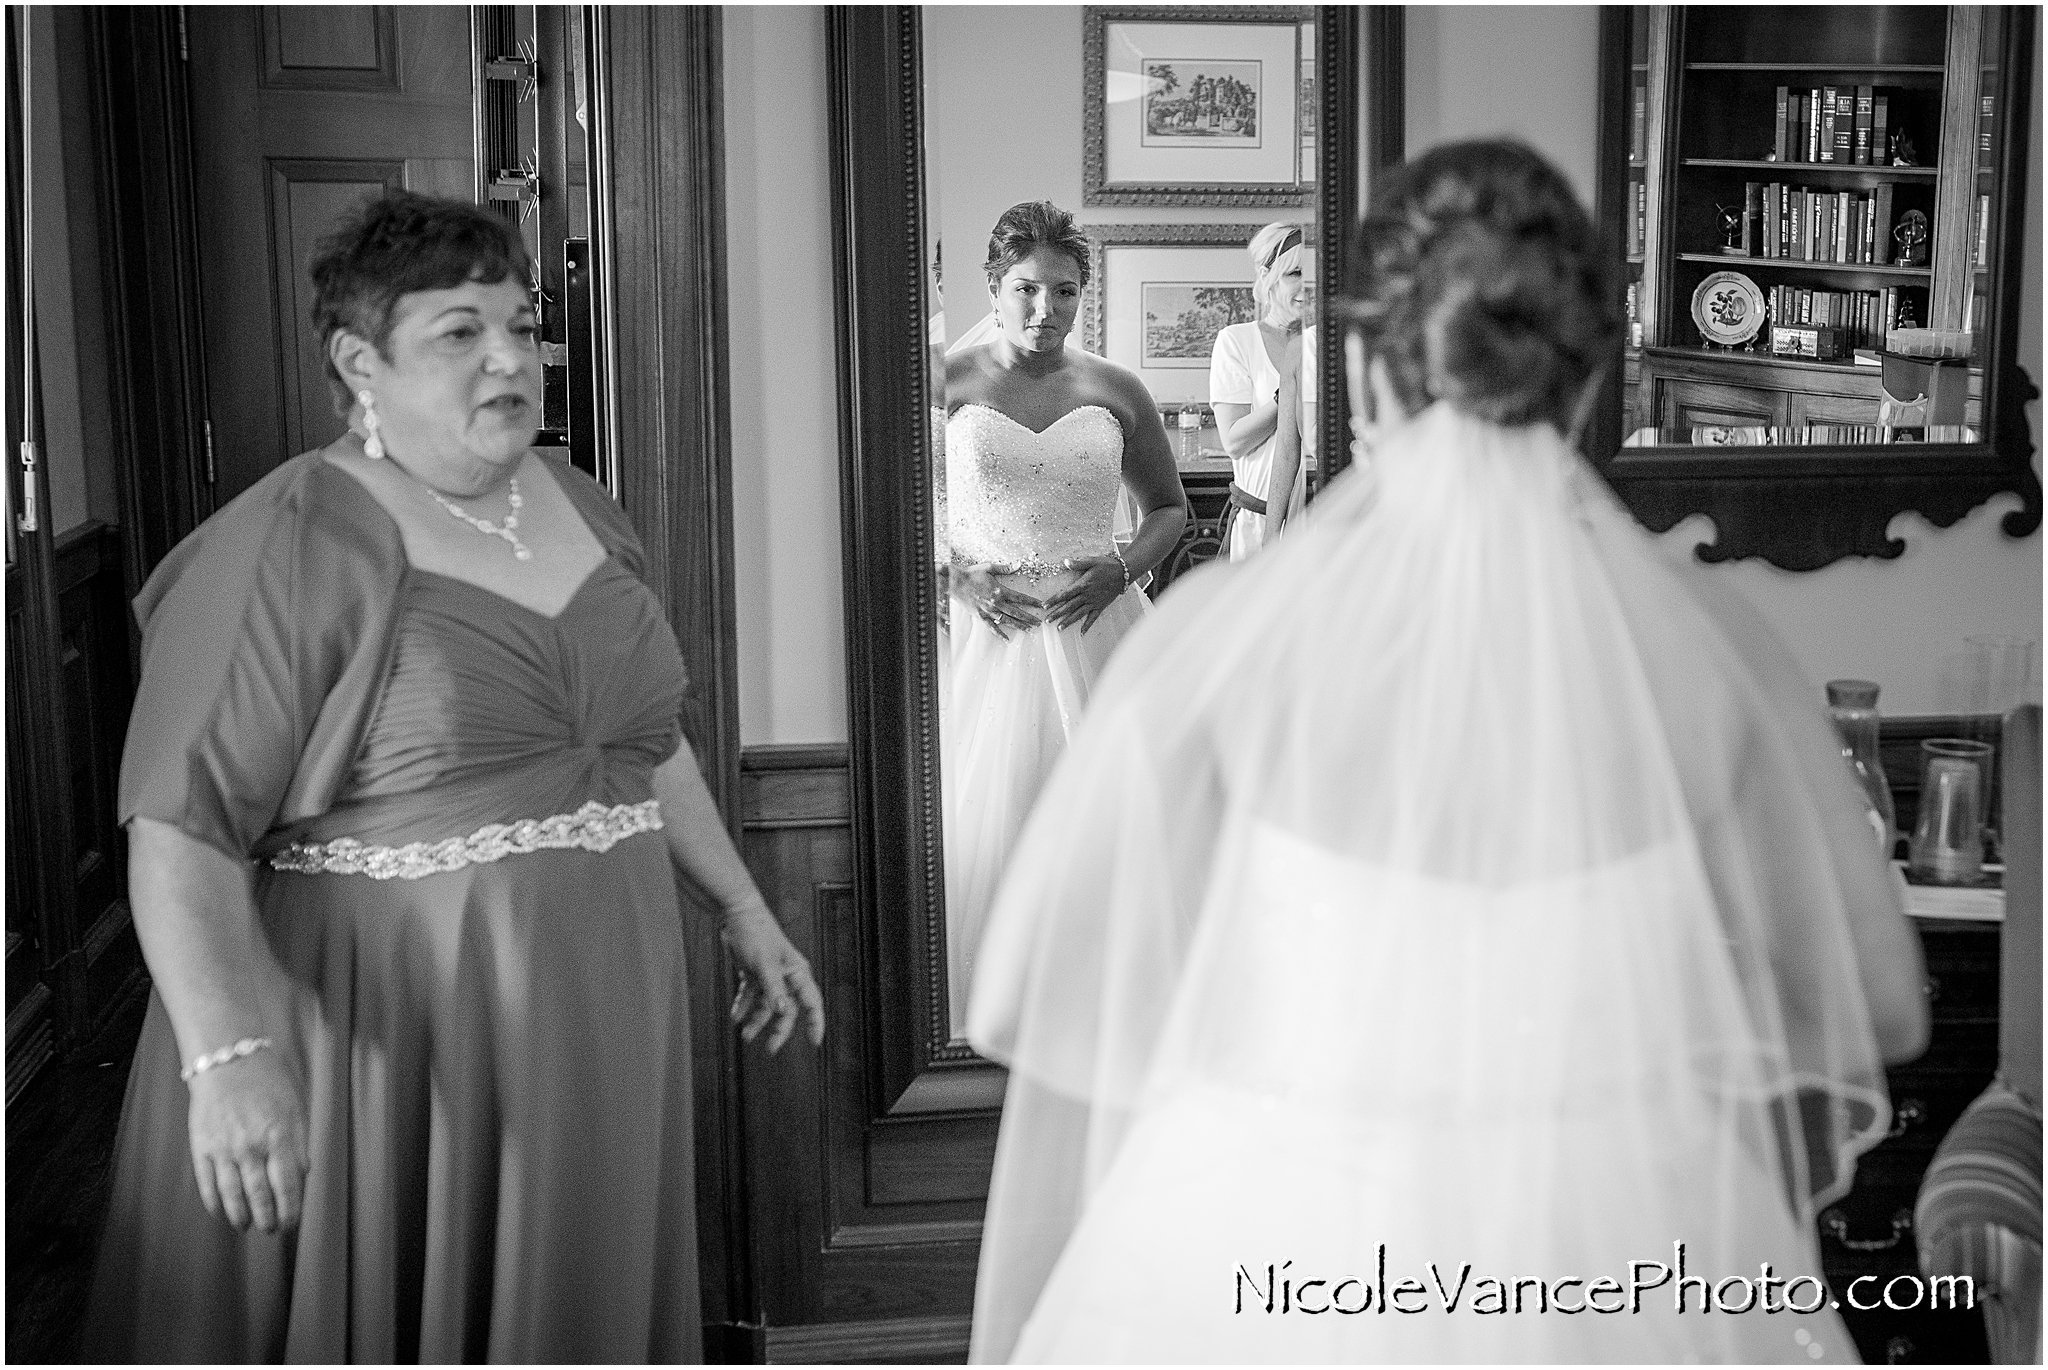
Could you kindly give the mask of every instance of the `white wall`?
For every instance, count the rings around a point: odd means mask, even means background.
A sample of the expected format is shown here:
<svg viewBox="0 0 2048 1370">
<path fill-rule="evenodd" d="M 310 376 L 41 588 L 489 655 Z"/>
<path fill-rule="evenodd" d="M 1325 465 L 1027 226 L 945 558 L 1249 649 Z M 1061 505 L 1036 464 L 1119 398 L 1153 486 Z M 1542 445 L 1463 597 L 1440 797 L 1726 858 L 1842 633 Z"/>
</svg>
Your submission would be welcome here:
<svg viewBox="0 0 2048 1370">
<path fill-rule="evenodd" d="M 1593 6 L 1417 6 L 1405 10 L 1405 139 L 1411 156 L 1442 142 L 1478 137 L 1513 136 L 1524 140 L 1559 166 L 1583 199 L 1591 203 L 1594 187 L 1598 76 L 1598 8 Z"/>
<path fill-rule="evenodd" d="M 818 6 L 731 6 L 723 12 L 733 479 L 742 744 L 844 742 L 847 736 L 841 554 L 825 20 Z"/>
<path fill-rule="evenodd" d="M 2042 609 L 2042 534 L 2012 541 L 1997 526 L 2017 498 L 2000 496 L 1944 531 L 1909 513 L 1894 520 L 1889 533 L 1908 545 L 1898 560 L 1848 559 L 1816 572 L 1789 573 L 1754 560 L 1710 568 L 1749 597 L 1780 632 L 1815 685 L 1843 675 L 1877 680 L 1883 687 L 1881 706 L 1888 714 L 1943 714 L 1963 708 L 1960 672 L 1968 635 L 1995 634 L 2041 639 Z M 1416 6 L 1407 10 L 1407 139 L 1411 153 L 1452 138 L 1514 133 L 1553 159 L 1590 202 L 1596 153 L 1597 10 L 1590 7 Z M 2037 124 L 2029 176 L 2022 298 L 2033 302 L 2021 326 L 2020 361 L 2037 383 L 2041 378 L 2041 209 L 2040 138 Z M 1709 521 L 1696 517 L 1678 524 L 1663 540 L 1676 556 L 1690 556 L 1693 546 L 1713 539 Z M 2039 467 L 2039 401 L 2029 407 Z M 2041 110 L 2040 57 L 2036 57 L 2033 109 Z"/>
</svg>

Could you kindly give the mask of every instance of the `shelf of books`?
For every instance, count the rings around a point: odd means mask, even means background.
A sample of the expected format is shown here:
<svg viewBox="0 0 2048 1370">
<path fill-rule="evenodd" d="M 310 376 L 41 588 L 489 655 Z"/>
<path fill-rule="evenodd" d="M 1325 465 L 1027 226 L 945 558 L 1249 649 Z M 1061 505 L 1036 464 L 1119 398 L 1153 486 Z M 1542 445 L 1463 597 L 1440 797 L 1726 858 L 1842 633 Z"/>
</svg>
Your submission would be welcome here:
<svg viewBox="0 0 2048 1370">
<path fill-rule="evenodd" d="M 1814 362 L 1875 367 L 1890 330 L 1904 325 L 1982 333 L 1996 200 L 1997 70 L 1983 59 L 1999 51 L 2001 12 L 1985 6 L 1739 6 L 1634 7 L 1626 237 L 1630 342 L 1636 359 L 1647 346 L 1668 359 L 1675 348 L 1756 368 L 1755 386 L 1796 389 Z M 1807 365 L 1773 377 L 1770 368 L 1795 356 Z"/>
</svg>

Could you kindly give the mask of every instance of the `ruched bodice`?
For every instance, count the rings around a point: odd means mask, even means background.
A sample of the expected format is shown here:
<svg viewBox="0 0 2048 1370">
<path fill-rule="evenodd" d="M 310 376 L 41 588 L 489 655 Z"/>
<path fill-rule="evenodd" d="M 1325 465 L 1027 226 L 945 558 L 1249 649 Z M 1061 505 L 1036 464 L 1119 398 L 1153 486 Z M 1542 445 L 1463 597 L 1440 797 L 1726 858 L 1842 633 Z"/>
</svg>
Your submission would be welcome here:
<svg viewBox="0 0 2048 1370">
<path fill-rule="evenodd" d="M 483 825 L 572 812 L 586 803 L 633 804 L 650 797 L 650 772 L 674 751 L 684 676 L 680 652 L 652 596 L 638 579 L 609 557 L 595 569 L 552 619 L 469 582 L 415 569 L 407 573 L 384 691 L 336 803 L 325 815 L 275 837 L 314 842 L 344 836 L 377 843 L 435 841 L 472 832 Z"/>
<path fill-rule="evenodd" d="M 955 411 L 946 427 L 948 517 L 952 552 L 966 561 L 1016 566 L 1024 579 L 1046 579 L 1058 574 L 1067 558 L 1110 554 L 1115 502 L 1120 485 L 1124 434 L 1115 414 L 1100 405 L 1085 405 L 1068 412 L 1036 433 L 997 409 L 968 403 Z"/>
</svg>

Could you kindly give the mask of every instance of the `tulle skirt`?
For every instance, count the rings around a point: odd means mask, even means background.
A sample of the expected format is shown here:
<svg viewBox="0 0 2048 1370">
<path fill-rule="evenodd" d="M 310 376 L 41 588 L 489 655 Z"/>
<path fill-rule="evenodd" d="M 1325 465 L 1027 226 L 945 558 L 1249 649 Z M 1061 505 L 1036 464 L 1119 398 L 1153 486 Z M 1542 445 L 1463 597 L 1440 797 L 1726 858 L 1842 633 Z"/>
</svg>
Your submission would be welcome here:
<svg viewBox="0 0 2048 1370">
<path fill-rule="evenodd" d="M 1095 682 L 1120 641 L 1145 613 L 1149 602 L 1135 585 L 1110 604 L 1088 631 L 1046 625 L 1000 637 L 976 615 L 954 604 L 942 742 L 949 975 L 955 1028 L 962 1026 L 976 951 L 1008 857 L 1035 800 L 1079 722 Z M 1057 592 L 1061 581 L 1026 588 L 1043 599 Z"/>
<path fill-rule="evenodd" d="M 1253 820 L 1233 828 L 1169 1019 L 1168 1038 L 1112 1162 L 1092 1191 L 1013 1352 L 1018 1361 L 1770 1362 L 1857 1359 L 1778 1181 L 1773 1136 L 1744 1127 L 1750 1110 L 1715 1094 L 1768 1076 L 1751 1043 L 1712 1033 L 1733 977 L 1708 923 L 1685 912 L 1685 848 L 1652 848 L 1598 870 L 1499 891 L 1372 867 Z"/>
</svg>

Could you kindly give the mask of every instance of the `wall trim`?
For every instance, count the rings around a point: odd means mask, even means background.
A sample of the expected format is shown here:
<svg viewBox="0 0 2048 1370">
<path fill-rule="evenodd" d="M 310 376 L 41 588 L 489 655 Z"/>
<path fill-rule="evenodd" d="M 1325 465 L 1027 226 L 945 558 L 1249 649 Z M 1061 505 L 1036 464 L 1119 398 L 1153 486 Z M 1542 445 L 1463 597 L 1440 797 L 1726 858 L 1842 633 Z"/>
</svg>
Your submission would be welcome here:
<svg viewBox="0 0 2048 1370">
<path fill-rule="evenodd" d="M 768 1364 L 889 1363 L 965 1363 L 968 1355 L 970 1319 L 964 1316 L 954 1316 L 829 1323 L 766 1330 Z"/>
</svg>

